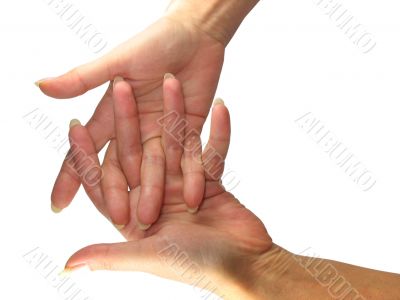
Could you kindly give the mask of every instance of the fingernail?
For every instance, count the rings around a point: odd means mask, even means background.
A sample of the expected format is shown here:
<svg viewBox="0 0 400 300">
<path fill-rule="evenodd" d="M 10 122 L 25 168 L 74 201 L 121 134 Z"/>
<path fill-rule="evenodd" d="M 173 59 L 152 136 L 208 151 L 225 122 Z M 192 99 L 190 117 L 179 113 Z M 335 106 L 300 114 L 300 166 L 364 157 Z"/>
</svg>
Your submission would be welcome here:
<svg viewBox="0 0 400 300">
<path fill-rule="evenodd" d="M 114 225 L 117 230 L 121 230 L 127 225 L 122 225 L 114 224 Z"/>
<path fill-rule="evenodd" d="M 118 76 L 114 78 L 113 83 L 113 87 L 119 82 L 124 81 L 123 77 L 119 76 Z"/>
<path fill-rule="evenodd" d="M 81 125 L 80 121 L 77 119 L 72 119 L 70 122 L 69 127 L 72 128 L 77 125 Z"/>
<path fill-rule="evenodd" d="M 187 207 L 187 211 L 192 214 L 198 213 L 197 212 L 199 208 L 198 206 L 194 208 Z"/>
<path fill-rule="evenodd" d="M 86 267 L 88 268 L 88 265 L 84 263 L 83 264 L 79 264 L 75 266 L 70 267 L 72 266 L 65 267 L 63 271 L 59 273 L 60 278 L 61 277 L 64 277 L 69 275 L 73 272 Z"/>
<path fill-rule="evenodd" d="M 56 212 L 56 214 L 61 212 L 63 210 L 57 207 L 52 204 L 51 205 L 51 209 L 55 214 Z"/>
<path fill-rule="evenodd" d="M 175 77 L 174 75 L 170 73 L 166 73 L 164 76 L 164 80 L 165 80 L 172 78 L 176 78 Z"/>
<path fill-rule="evenodd" d="M 47 80 L 54 78 L 52 77 L 47 77 L 49 78 L 44 78 L 35 82 L 34 84 L 38 87 L 40 88 L 40 84 Z"/>
<path fill-rule="evenodd" d="M 220 98 L 216 98 L 214 101 L 214 102 L 213 106 L 220 105 L 220 104 L 225 105 L 223 100 Z"/>
<path fill-rule="evenodd" d="M 145 231 L 150 228 L 152 224 L 143 224 L 139 221 L 137 221 L 138 226 L 140 230 Z"/>
</svg>

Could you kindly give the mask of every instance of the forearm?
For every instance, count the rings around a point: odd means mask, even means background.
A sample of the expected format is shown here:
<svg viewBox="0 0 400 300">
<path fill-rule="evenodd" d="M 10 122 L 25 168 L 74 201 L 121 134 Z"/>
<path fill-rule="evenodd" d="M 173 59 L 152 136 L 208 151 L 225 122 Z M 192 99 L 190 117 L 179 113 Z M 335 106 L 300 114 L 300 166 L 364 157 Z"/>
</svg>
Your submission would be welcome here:
<svg viewBox="0 0 400 300">
<path fill-rule="evenodd" d="M 259 0 L 173 0 L 167 10 L 167 15 L 173 18 L 178 18 L 185 22 L 189 22 L 198 27 L 225 45 L 227 45 L 242 22 L 248 13 L 252 10 Z"/>
<path fill-rule="evenodd" d="M 295 255 L 275 245 L 272 250 L 264 255 L 255 265 L 252 273 L 254 283 L 248 291 L 249 299 L 276 299 L 280 300 L 293 299 L 316 299 L 320 300 L 327 299 L 355 300 L 368 299 L 400 299 L 400 275 L 363 268 L 338 262 L 318 258 Z"/>
</svg>

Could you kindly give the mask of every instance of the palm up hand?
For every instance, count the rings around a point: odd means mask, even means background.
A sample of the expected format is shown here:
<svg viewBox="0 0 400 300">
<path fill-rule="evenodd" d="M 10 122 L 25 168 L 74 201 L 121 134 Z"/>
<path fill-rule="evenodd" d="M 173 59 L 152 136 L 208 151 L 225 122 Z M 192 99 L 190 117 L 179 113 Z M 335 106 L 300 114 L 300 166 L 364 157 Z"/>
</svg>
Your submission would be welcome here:
<svg viewBox="0 0 400 300">
<path fill-rule="evenodd" d="M 226 277 L 232 277 L 234 281 L 245 281 L 247 269 L 257 261 L 257 257 L 271 248 L 272 242 L 263 224 L 252 212 L 247 209 L 231 194 L 225 191 L 220 182 L 223 168 L 220 161 L 210 159 L 207 168 L 218 168 L 218 177 L 214 178 L 206 173 L 205 193 L 199 211 L 195 214 L 188 213 L 183 197 L 183 175 L 180 163 L 184 151 L 182 146 L 185 142 L 176 138 L 177 134 L 165 118 L 160 128 L 161 136 L 153 139 L 163 150 L 166 159 L 164 191 L 160 217 L 148 231 L 142 231 L 137 221 L 137 205 L 142 187 L 139 186 L 129 191 L 130 222 L 121 230 L 128 242 L 113 244 L 91 245 L 77 252 L 67 261 L 66 269 L 74 269 L 87 265 L 93 270 L 103 269 L 116 270 L 142 271 L 189 283 L 194 279 L 179 275 L 179 271 L 168 262 L 183 254 L 216 284 L 226 283 Z M 136 125 L 138 121 L 135 117 L 136 106 L 130 84 L 122 80 L 117 82 L 114 87 L 115 129 L 117 133 L 123 130 L 131 133 L 131 140 L 117 140 L 112 147 L 123 148 L 134 145 L 140 147 L 140 131 Z M 203 152 L 203 158 L 213 151 L 218 152 L 219 156 L 225 159 L 229 145 L 230 129 L 229 111 L 221 101 L 213 106 L 209 141 Z M 164 117 L 173 114 L 185 118 L 185 107 L 180 82 L 174 78 L 167 78 L 164 82 L 164 102 L 163 107 Z M 70 129 L 70 136 L 88 153 L 95 153 L 95 145 L 88 129 L 79 124 Z M 109 218 L 108 206 L 103 206 L 103 214 Z M 243 268 L 239 279 L 236 274 L 238 268 Z M 104 169 L 104 178 L 110 175 Z"/>
</svg>

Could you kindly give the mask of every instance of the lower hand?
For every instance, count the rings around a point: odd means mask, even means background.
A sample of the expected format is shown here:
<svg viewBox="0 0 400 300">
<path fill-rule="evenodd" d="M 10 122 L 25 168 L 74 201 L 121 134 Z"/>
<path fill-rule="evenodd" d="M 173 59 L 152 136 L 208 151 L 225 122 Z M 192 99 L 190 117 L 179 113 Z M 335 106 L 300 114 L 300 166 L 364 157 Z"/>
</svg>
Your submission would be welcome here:
<svg viewBox="0 0 400 300">
<path fill-rule="evenodd" d="M 183 150 L 178 140 L 172 137 L 170 132 L 164 128 L 161 138 L 153 142 L 160 144 L 166 156 L 166 173 L 161 214 L 157 222 L 147 231 L 140 230 L 137 221 L 137 204 L 140 193 L 140 186 L 130 191 L 128 195 L 131 209 L 131 219 L 121 232 L 126 238 L 127 242 L 112 244 L 91 245 L 77 252 L 67 261 L 66 268 L 72 270 L 86 265 L 93 270 L 116 270 L 141 271 L 192 284 L 202 276 L 213 283 L 208 288 L 220 287 L 216 293 L 226 295 L 230 293 L 239 295 L 238 289 L 251 289 L 252 281 L 251 273 L 256 267 L 260 257 L 272 248 L 272 242 L 263 224 L 252 212 L 247 209 L 231 194 L 225 191 L 220 181 L 221 171 L 218 178 L 207 178 L 204 198 L 198 214 L 188 214 L 183 197 L 183 176 L 180 165 Z M 210 138 L 203 155 L 208 154 L 207 149 L 212 149 L 225 159 L 229 144 L 230 128 L 229 112 L 223 103 L 219 102 L 213 107 Z M 171 78 L 164 82 L 164 115 L 174 111 L 184 116 L 184 104 L 179 80 Z M 88 146 L 93 145 L 88 130 L 79 124 L 71 128 L 70 136 L 89 152 Z M 133 101 L 125 101 L 130 98 L 129 91 L 114 100 L 116 109 L 129 104 L 128 110 L 135 110 Z M 138 130 L 133 123 L 115 123 L 124 125 L 126 130 L 131 130 L 132 141 L 115 141 L 119 145 L 126 143 L 136 143 L 133 139 L 138 138 Z M 192 264 L 196 270 L 194 274 L 188 274 L 187 263 Z M 117 84 L 121 90 L 129 87 L 124 81 Z M 210 161 L 210 168 L 218 167 L 219 161 Z M 107 207 L 103 205 L 103 215 L 110 216 Z M 179 259 L 185 259 L 186 263 L 182 263 Z"/>
</svg>

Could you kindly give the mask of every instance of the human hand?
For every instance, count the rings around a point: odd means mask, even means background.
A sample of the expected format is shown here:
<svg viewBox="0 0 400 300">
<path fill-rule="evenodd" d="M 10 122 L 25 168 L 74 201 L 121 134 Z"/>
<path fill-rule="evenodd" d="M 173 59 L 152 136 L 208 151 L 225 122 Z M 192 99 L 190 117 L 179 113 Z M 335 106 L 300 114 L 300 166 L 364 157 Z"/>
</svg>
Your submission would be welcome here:
<svg viewBox="0 0 400 300">
<path fill-rule="evenodd" d="M 162 137 L 153 140 L 161 145 L 166 157 L 166 174 L 164 186 L 163 203 L 160 217 L 147 232 L 140 230 L 136 221 L 137 209 L 141 186 L 129 191 L 131 219 L 121 232 L 128 241 L 123 243 L 113 244 L 92 245 L 77 252 L 67 262 L 66 269 L 71 270 L 87 265 L 93 270 L 105 269 L 114 270 L 144 271 L 168 278 L 192 284 L 202 276 L 212 283 L 207 289 L 212 289 L 217 286 L 221 287 L 216 294 L 238 293 L 235 285 L 248 286 L 253 284 L 248 276 L 255 266 L 260 256 L 272 247 L 272 242 L 263 224 L 252 212 L 247 209 L 231 194 L 225 191 L 220 181 L 224 165 L 217 159 L 211 159 L 210 153 L 216 152 L 225 160 L 229 144 L 230 132 L 229 112 L 223 103 L 217 102 L 213 109 L 211 123 L 211 129 L 209 141 L 203 153 L 203 161 L 207 161 L 207 168 L 218 171 L 216 177 L 207 176 L 204 198 L 199 212 L 194 215 L 187 212 L 183 197 L 184 181 L 180 163 L 183 152 L 182 141 L 177 136 L 177 131 L 173 131 L 164 118 Z M 131 133 L 131 140 L 126 139 L 113 141 L 113 147 L 123 148 L 127 145 L 139 145 L 140 133 L 135 120 L 129 117 L 135 110 L 135 102 L 131 100 L 130 87 L 125 81 L 119 81 L 115 87 L 116 131 L 125 130 Z M 185 117 L 185 109 L 179 81 L 173 78 L 167 78 L 164 84 L 164 117 L 175 113 L 181 117 Z M 95 148 L 88 129 L 78 124 L 71 128 L 70 136 L 80 148 L 92 154 Z M 115 182 L 122 182 L 117 178 L 123 174 L 109 173 L 104 169 L 104 176 L 115 176 Z M 187 274 L 187 264 L 194 266 L 197 274 Z M 127 192 L 126 186 L 116 186 L 111 184 L 108 188 L 116 188 Z M 102 206 L 103 213 L 107 218 L 109 214 L 107 206 Z"/>
<path fill-rule="evenodd" d="M 140 183 L 144 186 L 154 184 L 140 181 L 140 169 L 141 163 L 146 169 L 142 172 L 149 173 L 156 165 L 162 175 L 164 164 L 158 163 L 163 157 L 162 147 L 154 143 L 153 139 L 162 136 L 157 121 L 162 115 L 162 92 L 163 74 L 170 72 L 182 81 L 185 94 L 186 119 L 189 123 L 188 130 L 192 128 L 200 133 L 213 99 L 223 62 L 224 46 L 196 25 L 191 24 L 186 17 L 181 23 L 178 15 L 172 17 L 163 17 L 147 29 L 98 60 L 74 69 L 60 77 L 39 81 L 38 85 L 45 94 L 57 98 L 68 98 L 80 95 L 118 76 L 122 76 L 135 91 L 140 128 L 141 141 L 144 145 L 143 152 L 134 157 L 128 157 L 119 152 L 118 157 L 123 172 L 126 176 L 130 189 L 137 187 Z M 113 140 L 116 136 L 114 128 L 114 116 L 112 100 L 112 86 L 110 85 L 92 117 L 86 126 L 93 139 L 96 154 L 100 151 L 108 141 Z M 201 164 L 190 155 L 186 154 L 182 165 L 184 174 L 184 198 L 189 209 L 197 209 L 203 196 L 205 179 Z M 80 185 L 81 181 L 76 171 L 69 166 L 67 159 L 63 165 L 55 183 L 51 197 L 53 210 L 60 211 L 70 204 Z M 158 217 L 163 195 L 153 188 L 142 188 L 140 198 L 146 201 L 139 201 L 139 214 L 141 222 L 146 225 L 154 223 Z M 90 187 L 91 199 L 99 209 L 103 200 L 100 191 Z M 111 216 L 115 224 L 126 225 L 129 220 L 129 214 L 112 214 Z M 106 161 L 107 166 L 114 164 L 108 158 L 114 159 L 113 148 Z M 163 175 L 155 178 L 155 185 L 163 185 Z M 134 164 L 135 168 L 129 172 L 125 166 Z M 105 199 L 109 202 L 116 202 L 119 200 Z M 114 147 L 115 142 L 111 142 L 110 148 Z M 121 211 L 117 207 L 114 211 Z"/>
</svg>

